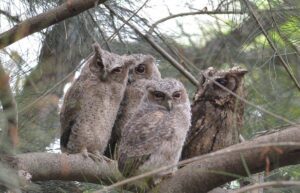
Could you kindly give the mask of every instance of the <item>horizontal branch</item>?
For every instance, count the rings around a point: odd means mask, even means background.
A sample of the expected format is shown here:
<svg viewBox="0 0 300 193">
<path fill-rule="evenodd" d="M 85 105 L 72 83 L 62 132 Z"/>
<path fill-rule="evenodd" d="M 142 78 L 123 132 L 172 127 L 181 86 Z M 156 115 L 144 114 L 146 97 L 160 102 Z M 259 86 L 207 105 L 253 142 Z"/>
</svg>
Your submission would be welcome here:
<svg viewBox="0 0 300 193">
<path fill-rule="evenodd" d="M 67 181 L 77 181 L 86 182 L 101 183 L 99 182 L 111 183 L 115 181 L 121 177 L 121 175 L 117 168 L 117 165 L 115 161 L 107 162 L 106 161 L 100 162 L 95 162 L 90 158 L 86 158 L 81 155 L 83 154 L 74 154 L 66 155 L 68 154 L 48 153 L 39 152 L 37 153 L 29 153 L 21 154 L 13 156 L 8 156 L 1 158 L 1 162 L 5 162 L 10 166 L 18 170 L 23 170 L 29 173 L 32 177 L 32 181 L 60 180 Z"/>
<path fill-rule="evenodd" d="M 275 133 L 259 137 L 253 140 L 229 147 L 219 151 L 180 162 L 187 165 L 176 172 L 175 176 L 162 182 L 156 189 L 160 192 L 186 192 L 191 193 L 196 192 L 203 193 L 241 176 L 247 176 L 241 157 L 243 157 L 250 172 L 255 173 L 265 170 L 265 157 L 269 158 L 272 169 L 278 168 L 284 166 L 300 163 L 300 146 L 299 142 L 300 136 L 300 126 L 292 126 L 288 128 Z M 95 162 L 89 158 L 85 158 L 80 154 L 74 154 L 36 153 L 27 153 L 13 156 L 3 156 L 0 158 L 1 162 L 5 162 L 13 168 L 19 170 L 23 170 L 30 173 L 32 177 L 32 181 L 58 180 L 73 181 L 78 181 L 110 184 L 122 178 L 119 172 L 115 161 L 107 162 Z M 130 179 L 123 180 L 104 189 L 107 190 L 126 184 Z M 135 177 L 135 180 L 151 175 L 155 174 L 155 172 L 143 174 L 140 178 Z M 229 173 L 235 175 L 224 175 Z"/>
<path fill-rule="evenodd" d="M 247 176 L 247 168 L 244 167 L 243 160 L 244 160 L 250 172 L 255 173 L 263 171 L 267 167 L 265 159 L 269 159 L 271 168 L 273 169 L 288 165 L 299 164 L 300 162 L 300 126 L 290 126 L 290 127 L 275 133 L 259 137 L 253 140 L 234 145 L 219 151 L 199 157 L 199 160 L 189 164 L 176 172 L 175 176 L 170 179 L 164 181 L 157 189 L 161 192 L 167 193 L 168 192 L 177 193 L 181 192 L 198 193 L 204 193 L 214 188 L 238 178 L 238 176 Z M 256 147 L 254 146 L 267 144 L 269 143 L 297 143 L 293 145 L 286 145 L 262 147 Z M 240 149 L 240 152 L 235 150 Z"/>
<path fill-rule="evenodd" d="M 34 17 L 28 19 L 16 25 L 9 30 L 0 34 L 0 49 L 1 49 L 25 37 L 41 30 L 61 21 L 74 16 L 100 3 L 106 2 L 103 0 L 67 0 L 65 3 L 58 7 L 50 10 L 44 13 L 42 13 Z"/>
</svg>

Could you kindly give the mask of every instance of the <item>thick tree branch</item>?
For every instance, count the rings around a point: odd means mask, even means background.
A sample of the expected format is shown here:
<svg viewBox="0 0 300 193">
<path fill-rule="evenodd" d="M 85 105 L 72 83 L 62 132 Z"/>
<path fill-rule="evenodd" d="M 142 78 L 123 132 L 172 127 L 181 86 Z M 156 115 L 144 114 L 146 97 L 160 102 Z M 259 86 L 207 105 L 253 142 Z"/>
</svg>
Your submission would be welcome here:
<svg viewBox="0 0 300 193">
<path fill-rule="evenodd" d="M 49 11 L 28 19 L 22 22 L 15 26 L 11 29 L 1 34 L 0 35 L 0 49 L 1 49 L 25 37 L 41 30 L 52 25 L 68 18 L 76 15 L 100 3 L 106 2 L 105 0 L 67 0 L 65 3 L 58 7 L 50 10 Z"/>
<path fill-rule="evenodd" d="M 106 161 L 100 162 L 95 162 L 89 158 L 85 158 L 80 154 L 70 154 L 44 153 L 29 153 L 21 154 L 14 156 L 9 156 L 3 157 L 1 161 L 6 163 L 13 168 L 19 170 L 23 170 L 31 174 L 32 178 L 31 180 L 34 181 L 58 180 L 71 181 L 75 181 L 90 182 L 99 183 L 103 182 L 107 183 L 111 183 L 115 181 L 121 177 L 121 174 L 119 172 L 115 161 L 107 162 Z"/>
<path fill-rule="evenodd" d="M 262 136 L 253 140 L 241 143 L 207 155 L 201 156 L 199 160 L 184 167 L 177 172 L 174 177 L 163 182 L 157 189 L 161 192 L 170 192 L 174 193 L 179 192 L 200 193 L 204 193 L 227 182 L 231 181 L 237 178 L 237 176 L 247 176 L 246 170 L 243 165 L 242 160 L 243 158 L 247 164 L 247 166 L 251 173 L 256 173 L 264 170 L 266 166 L 265 157 L 269 158 L 272 169 L 288 165 L 296 164 L 300 164 L 300 126 L 292 126 L 284 130 L 268 135 Z M 277 147 L 281 150 L 278 153 L 276 150 L 277 148 L 273 146 L 267 147 L 262 147 L 250 148 L 259 145 L 271 143 L 281 143 L 286 142 L 290 143 L 294 142 L 299 144 L 293 146 L 283 146 Z M 241 151 L 235 151 L 235 149 L 242 149 L 246 148 Z M 223 175 L 226 174 L 234 174 L 236 177 L 232 175 Z"/>
<path fill-rule="evenodd" d="M 9 75 L 5 73 L 5 71 L 1 63 L 0 64 L 0 103 L 2 104 L 2 108 L 5 114 L 6 118 L 6 128 L 8 137 L 4 139 L 4 141 L 8 140 L 9 146 L 6 145 L 8 144 L 1 144 L 5 146 L 6 150 L 8 151 L 12 150 L 8 148 L 15 148 L 17 145 L 19 140 L 18 139 L 18 120 L 17 105 L 15 100 L 11 89 L 9 83 Z"/>
<path fill-rule="evenodd" d="M 250 171 L 254 173 L 265 170 L 265 162 L 264 158 L 268 156 L 271 162 L 272 169 L 288 165 L 300 163 L 300 147 L 299 143 L 300 135 L 300 126 L 292 126 L 288 128 L 275 133 L 259 137 L 253 140 L 229 147 L 225 149 L 209 154 L 183 161 L 182 165 L 190 163 L 177 172 L 174 177 L 163 182 L 158 188 L 159 192 L 206 192 L 236 178 L 232 176 L 225 176 L 223 172 L 232 173 L 238 176 L 247 175 L 240 156 L 244 158 Z M 89 158 L 85 158 L 80 154 L 70 154 L 72 155 L 49 153 L 28 153 L 11 156 L 1 157 L 1 162 L 5 162 L 12 167 L 18 170 L 24 170 L 30 173 L 33 181 L 54 180 L 78 181 L 99 183 L 102 182 L 109 184 L 121 178 L 121 176 L 117 169 L 115 161 L 97 163 Z M 271 143 L 277 143 L 282 152 L 280 155 L 275 151 L 269 151 L 268 154 L 262 154 L 268 150 L 275 150 L 269 147 Z M 125 184 L 119 182 L 109 187 L 116 187 Z"/>
</svg>

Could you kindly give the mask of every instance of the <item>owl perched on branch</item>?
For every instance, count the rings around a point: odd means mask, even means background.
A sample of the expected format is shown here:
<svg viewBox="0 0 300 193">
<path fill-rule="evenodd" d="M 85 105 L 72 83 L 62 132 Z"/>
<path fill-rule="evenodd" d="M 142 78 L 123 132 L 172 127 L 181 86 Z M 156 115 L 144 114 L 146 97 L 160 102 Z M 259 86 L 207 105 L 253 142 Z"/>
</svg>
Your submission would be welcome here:
<svg viewBox="0 0 300 193">
<path fill-rule="evenodd" d="M 141 102 L 137 111 L 129 121 L 122 132 L 120 144 L 118 148 L 119 153 L 118 166 L 123 175 L 127 177 L 138 174 L 164 166 L 166 166 L 177 163 L 180 157 L 185 138 L 190 125 L 191 112 L 190 111 L 190 105 L 187 93 L 182 83 L 174 79 L 163 79 L 159 81 L 152 81 L 147 84 L 145 94 Z M 176 168 L 157 174 L 157 178 L 174 172 Z"/>
<path fill-rule="evenodd" d="M 116 157 L 115 154 L 116 145 L 120 142 L 121 132 L 124 128 L 129 119 L 130 119 L 137 110 L 145 91 L 145 86 L 149 81 L 154 80 L 160 80 L 161 76 L 154 58 L 150 55 L 138 54 L 129 55 L 135 59 L 135 64 L 130 67 L 128 81 L 123 101 L 122 100 L 121 106 L 118 113 L 117 119 L 113 128 L 112 136 L 111 138 L 105 155 L 109 157 Z"/>
<path fill-rule="evenodd" d="M 211 67 L 200 73 L 200 77 L 198 89 L 195 94 L 191 108 L 192 108 L 192 125 L 189 131 L 182 153 L 182 159 L 185 159 L 204 154 L 221 149 L 239 142 L 239 130 L 243 124 L 244 103 L 240 101 L 233 95 L 216 84 L 215 81 L 232 92 L 242 97 L 245 97 L 243 82 L 244 76 L 248 71 L 239 67 L 234 67 L 228 70 L 217 70 Z"/>
<path fill-rule="evenodd" d="M 90 156 L 93 158 L 101 158 L 107 145 L 109 139 L 111 135 L 112 128 L 116 118 L 118 110 L 124 94 L 128 78 L 128 73 L 130 66 L 134 64 L 134 60 L 130 57 L 122 56 L 102 50 L 98 44 L 93 44 L 94 55 L 88 59 L 79 77 L 72 85 L 66 94 L 60 115 L 61 129 L 61 139 L 60 143 L 62 152 L 73 153 L 82 153 L 85 157 Z"/>
</svg>

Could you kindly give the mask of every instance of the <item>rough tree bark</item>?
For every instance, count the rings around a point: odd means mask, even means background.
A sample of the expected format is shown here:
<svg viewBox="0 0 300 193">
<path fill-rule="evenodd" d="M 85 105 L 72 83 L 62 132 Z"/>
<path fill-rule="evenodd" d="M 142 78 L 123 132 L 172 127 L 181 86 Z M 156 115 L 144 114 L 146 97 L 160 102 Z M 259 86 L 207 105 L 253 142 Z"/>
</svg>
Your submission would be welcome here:
<svg viewBox="0 0 300 193">
<path fill-rule="evenodd" d="M 193 163 L 189 164 L 176 172 L 175 176 L 170 179 L 164 181 L 157 189 L 159 192 L 166 193 L 170 192 L 175 193 L 189 192 L 190 193 L 204 193 L 227 182 L 229 182 L 238 178 L 225 174 L 232 174 L 242 176 L 247 176 L 247 170 L 243 163 L 243 158 L 249 170 L 253 174 L 264 170 L 268 166 L 266 163 L 266 158 L 269 158 L 271 169 L 294 164 L 300 164 L 300 125 L 296 126 L 291 126 L 288 128 L 275 133 L 259 137 L 255 139 L 231 146 L 222 150 L 217 151 L 211 154 L 203 155 L 203 160 L 201 158 Z M 292 143 L 294 142 L 298 144 L 294 146 L 273 146 L 247 149 L 248 147 L 271 143 L 280 143 L 282 142 Z M 234 149 L 239 149 L 246 148 L 243 150 L 235 152 Z"/>
<path fill-rule="evenodd" d="M 246 176 L 247 174 L 243 164 L 241 156 L 244 158 L 250 171 L 254 173 L 264 170 L 266 165 L 265 158 L 269 157 L 272 169 L 288 165 L 300 163 L 300 126 L 291 126 L 286 129 L 245 142 L 208 154 L 195 158 L 197 161 L 188 164 L 176 172 L 175 176 L 162 182 L 156 189 L 160 192 L 197 192 L 203 193 L 208 191 L 225 183 L 235 179 L 237 177 L 225 176 L 223 172 Z M 98 182 L 101 180 L 108 183 L 120 178 L 114 160 L 110 163 L 94 163 L 90 158 L 84 159 L 82 155 L 72 154 L 72 155 L 48 153 L 28 153 L 11 156 L 1 157 L 1 162 L 5 162 L 12 167 L 18 170 L 24 170 L 30 173 L 33 181 L 39 180 L 71 180 L 87 182 Z M 281 152 L 277 152 L 275 147 L 279 148 Z M 286 143 L 281 145 L 273 145 L 275 144 Z M 261 148 L 256 146 L 261 144 Z"/>
</svg>

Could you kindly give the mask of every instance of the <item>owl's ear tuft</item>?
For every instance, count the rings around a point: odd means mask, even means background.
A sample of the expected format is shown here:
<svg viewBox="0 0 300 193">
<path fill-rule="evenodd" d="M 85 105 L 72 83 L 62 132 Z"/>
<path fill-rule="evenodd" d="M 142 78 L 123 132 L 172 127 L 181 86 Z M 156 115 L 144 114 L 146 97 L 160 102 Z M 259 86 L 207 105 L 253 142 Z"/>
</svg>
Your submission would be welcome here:
<svg viewBox="0 0 300 193">
<path fill-rule="evenodd" d="M 102 50 L 100 46 L 97 42 L 96 42 L 92 44 L 93 49 L 96 54 L 101 54 L 101 50 Z"/>
<path fill-rule="evenodd" d="M 100 71 L 99 70 L 104 68 L 104 65 L 102 56 L 102 52 L 103 52 L 99 44 L 98 43 L 94 43 L 92 46 L 94 51 L 94 54 L 93 59 L 90 64 L 89 66 L 91 71 L 96 72 Z"/>
</svg>

